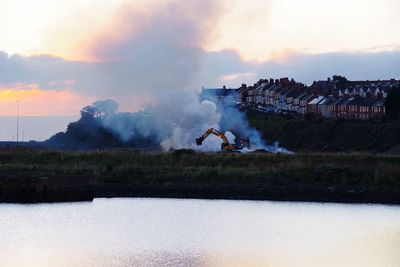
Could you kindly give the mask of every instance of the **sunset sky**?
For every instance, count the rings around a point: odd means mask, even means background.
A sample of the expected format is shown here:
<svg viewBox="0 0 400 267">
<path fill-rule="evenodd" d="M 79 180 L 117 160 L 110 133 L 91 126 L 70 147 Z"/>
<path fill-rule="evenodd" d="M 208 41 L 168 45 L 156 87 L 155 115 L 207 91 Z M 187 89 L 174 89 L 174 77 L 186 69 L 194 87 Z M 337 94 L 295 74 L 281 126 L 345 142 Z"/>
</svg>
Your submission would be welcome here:
<svg viewBox="0 0 400 267">
<path fill-rule="evenodd" d="M 242 83 L 252 83 L 261 78 L 288 76 L 307 83 L 339 73 L 351 79 L 375 79 L 400 78 L 400 1 L 396 0 L 224 0 L 46 0 L 0 0 L 0 116 L 11 118 L 16 115 L 16 101 L 20 100 L 20 112 L 21 116 L 57 116 L 69 119 L 73 116 L 78 116 L 80 109 L 98 99 L 112 98 L 120 102 L 120 110 L 131 111 L 139 110 L 154 100 L 153 96 L 161 91 L 176 90 L 200 90 L 202 86 L 238 86 Z M 45 139 L 53 132 L 65 129 L 66 119 L 63 126 L 51 127 L 42 131 L 33 128 L 27 129 L 31 139 Z M 15 126 L 0 119 L 1 140 L 10 140 Z"/>
</svg>

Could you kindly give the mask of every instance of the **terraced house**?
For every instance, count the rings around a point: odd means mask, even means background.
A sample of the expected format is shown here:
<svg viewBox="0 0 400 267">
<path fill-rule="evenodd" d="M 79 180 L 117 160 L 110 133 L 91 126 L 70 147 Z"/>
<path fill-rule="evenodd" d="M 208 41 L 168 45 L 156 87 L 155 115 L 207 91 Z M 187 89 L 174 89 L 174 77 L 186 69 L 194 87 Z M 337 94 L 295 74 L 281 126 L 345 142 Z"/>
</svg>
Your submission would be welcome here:
<svg viewBox="0 0 400 267">
<path fill-rule="evenodd" d="M 262 79 L 252 86 L 246 87 L 241 93 L 246 95 L 242 104 L 248 106 L 260 109 L 264 109 L 273 110 L 279 112 L 283 111 L 304 114 L 308 112 L 320 114 L 325 117 L 337 119 L 341 118 L 350 119 L 359 119 L 361 120 L 385 116 L 385 107 L 384 103 L 389 91 L 400 86 L 400 81 L 392 79 L 380 81 L 349 81 L 345 78 L 340 76 L 334 76 L 323 81 L 316 81 L 310 86 L 306 86 L 291 79 L 286 78 L 276 79 Z"/>
</svg>

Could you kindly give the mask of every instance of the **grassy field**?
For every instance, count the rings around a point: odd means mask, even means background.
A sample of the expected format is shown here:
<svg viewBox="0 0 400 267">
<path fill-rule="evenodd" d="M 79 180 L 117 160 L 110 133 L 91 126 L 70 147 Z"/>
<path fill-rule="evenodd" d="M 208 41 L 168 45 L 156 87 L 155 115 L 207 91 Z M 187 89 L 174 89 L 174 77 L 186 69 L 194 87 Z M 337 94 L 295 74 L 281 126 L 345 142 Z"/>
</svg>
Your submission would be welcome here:
<svg viewBox="0 0 400 267">
<path fill-rule="evenodd" d="M 167 153 L 154 153 L 134 151 L 107 151 L 79 153 L 75 152 L 32 151 L 28 150 L 0 151 L 0 199 L 3 194 L 3 201 L 7 201 L 8 191 L 23 195 L 28 192 L 41 196 L 46 192 L 45 202 L 49 195 L 56 196 L 59 190 L 64 194 L 72 194 L 75 188 L 82 193 L 81 184 L 85 185 L 85 192 L 90 192 L 95 197 L 133 196 L 168 197 L 223 198 L 320 201 L 349 202 L 371 202 L 394 203 L 400 202 L 400 157 L 368 154 L 301 154 L 291 155 L 219 153 L 196 153 L 190 150 L 180 150 Z M 90 184 L 90 190 L 86 189 Z M 21 194 L 20 189 L 25 191 Z"/>
</svg>

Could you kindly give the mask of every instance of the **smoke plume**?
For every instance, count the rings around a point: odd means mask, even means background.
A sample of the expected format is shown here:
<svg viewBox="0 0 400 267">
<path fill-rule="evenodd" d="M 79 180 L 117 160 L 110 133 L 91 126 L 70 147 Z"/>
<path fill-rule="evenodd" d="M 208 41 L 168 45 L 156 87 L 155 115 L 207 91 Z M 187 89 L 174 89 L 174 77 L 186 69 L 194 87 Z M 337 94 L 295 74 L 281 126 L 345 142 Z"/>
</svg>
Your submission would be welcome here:
<svg viewBox="0 0 400 267">
<path fill-rule="evenodd" d="M 201 100 L 197 94 L 173 91 L 165 94 L 160 94 L 155 104 L 147 106 L 143 111 L 131 113 L 119 113 L 117 103 L 112 100 L 97 101 L 93 105 L 83 108 L 81 112 L 82 116 L 78 122 L 70 124 L 66 133 L 51 138 L 49 142 L 71 142 L 74 148 L 84 148 L 91 149 L 95 148 L 128 147 L 154 149 L 166 151 L 177 149 L 191 149 L 203 151 L 220 151 L 222 140 L 211 134 L 200 147 L 196 144 L 195 139 L 211 128 L 224 132 L 231 144 L 239 143 L 239 139 L 249 138 L 251 143 L 250 149 L 243 149 L 244 152 L 252 151 L 256 149 L 263 149 L 273 152 L 286 152 L 277 146 L 267 146 L 257 131 L 250 127 L 245 114 L 241 112 L 234 106 L 234 102 L 229 98 L 225 101 L 219 101 Z M 86 142 L 91 139 L 90 143 Z"/>
<path fill-rule="evenodd" d="M 102 125 L 114 133 L 124 142 L 128 142 L 138 136 L 149 137 L 164 150 L 188 148 L 195 148 L 195 138 L 211 127 L 218 128 L 221 121 L 221 115 L 218 111 L 216 106 L 213 102 L 207 101 L 199 102 L 195 94 L 172 92 L 158 97 L 156 104 L 150 105 L 142 111 L 134 113 L 118 113 L 100 118 Z M 208 150 L 215 150 L 212 142 L 206 142 L 202 148 Z"/>
</svg>

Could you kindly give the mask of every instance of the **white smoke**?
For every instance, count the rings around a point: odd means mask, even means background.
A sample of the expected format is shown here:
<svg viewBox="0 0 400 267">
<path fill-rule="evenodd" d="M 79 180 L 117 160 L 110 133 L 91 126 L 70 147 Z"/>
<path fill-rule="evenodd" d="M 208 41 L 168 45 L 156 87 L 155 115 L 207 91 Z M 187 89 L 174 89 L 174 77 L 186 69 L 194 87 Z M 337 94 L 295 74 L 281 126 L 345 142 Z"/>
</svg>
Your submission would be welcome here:
<svg viewBox="0 0 400 267">
<path fill-rule="evenodd" d="M 122 140 L 126 142 L 138 136 L 152 139 L 157 144 L 165 151 L 176 149 L 193 149 L 203 151 L 220 151 L 222 140 L 216 136 L 211 135 L 205 140 L 201 146 L 196 145 L 195 139 L 205 133 L 210 127 L 224 132 L 230 143 L 234 144 L 237 138 L 242 138 L 249 137 L 251 144 L 251 149 L 246 149 L 242 152 L 254 151 L 256 149 L 264 149 L 271 152 L 286 152 L 277 146 L 267 146 L 262 139 L 258 131 L 250 127 L 245 114 L 232 106 L 222 102 L 215 103 L 209 100 L 200 101 L 199 96 L 195 93 L 172 92 L 158 96 L 157 103 L 149 106 L 140 112 L 132 113 L 114 113 L 115 109 L 115 102 L 109 100 L 97 102 L 97 106 L 101 108 L 104 113 L 108 110 L 113 110 L 112 114 L 107 114 L 99 118 L 103 126 L 111 131 L 115 134 Z M 112 104 L 112 108 L 107 106 Z"/>
<path fill-rule="evenodd" d="M 118 113 L 101 119 L 103 126 L 118 135 L 121 140 L 127 141 L 133 138 L 137 135 L 144 137 L 149 137 L 159 144 L 163 150 L 167 151 L 173 149 L 181 149 L 185 148 L 200 149 L 204 151 L 216 151 L 220 146 L 220 141 L 210 137 L 202 146 L 198 147 L 195 142 L 195 138 L 201 136 L 210 127 L 218 129 L 221 121 L 221 115 L 218 111 L 215 103 L 208 101 L 199 102 L 198 97 L 195 93 L 172 92 L 158 96 L 156 104 L 148 106 L 144 111 L 133 113 Z"/>
</svg>

